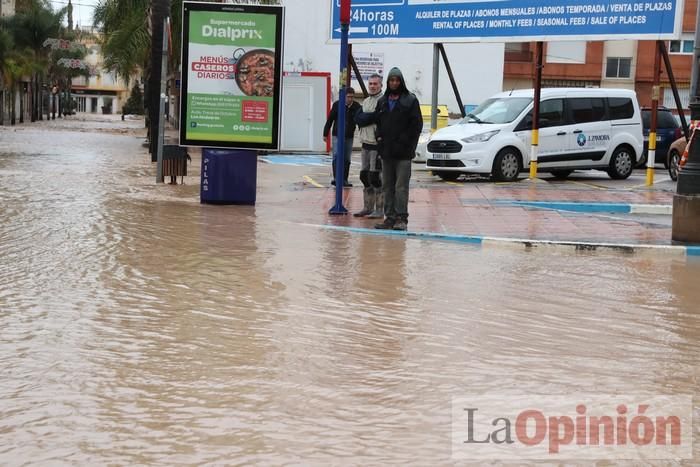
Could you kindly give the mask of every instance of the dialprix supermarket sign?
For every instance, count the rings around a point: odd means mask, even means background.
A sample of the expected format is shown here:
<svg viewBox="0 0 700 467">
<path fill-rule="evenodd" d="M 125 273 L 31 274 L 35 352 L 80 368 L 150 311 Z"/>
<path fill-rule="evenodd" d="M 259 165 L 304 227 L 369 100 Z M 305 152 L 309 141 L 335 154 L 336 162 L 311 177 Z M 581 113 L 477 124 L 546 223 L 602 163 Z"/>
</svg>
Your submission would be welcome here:
<svg viewBox="0 0 700 467">
<path fill-rule="evenodd" d="M 279 131 L 283 23 L 284 11 L 281 7 L 221 4 L 215 3 L 183 2 L 182 93 L 180 116 L 180 145 L 250 149 L 278 149 Z"/>
</svg>

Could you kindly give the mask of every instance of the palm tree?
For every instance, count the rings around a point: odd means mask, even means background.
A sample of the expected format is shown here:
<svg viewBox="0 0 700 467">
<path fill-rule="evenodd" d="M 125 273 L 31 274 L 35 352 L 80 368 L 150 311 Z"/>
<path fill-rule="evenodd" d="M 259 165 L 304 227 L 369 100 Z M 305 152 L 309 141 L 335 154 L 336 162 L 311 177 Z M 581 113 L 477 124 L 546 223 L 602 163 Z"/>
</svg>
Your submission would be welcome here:
<svg viewBox="0 0 700 467">
<path fill-rule="evenodd" d="M 131 78 L 140 70 L 144 68 L 149 59 L 150 37 L 148 30 L 146 14 L 148 6 L 148 0 L 101 0 L 95 10 L 93 19 L 95 27 L 99 28 L 102 33 L 101 44 L 105 68 L 113 72 L 128 84 Z"/>
<path fill-rule="evenodd" d="M 54 12 L 47 0 L 27 0 L 23 5 L 22 9 L 13 16 L 7 19 L 8 28 L 12 31 L 14 41 L 18 48 L 30 50 L 34 61 L 36 71 L 32 75 L 32 120 L 42 119 L 41 108 L 41 88 L 39 83 L 43 81 L 44 71 L 48 66 L 48 52 L 43 45 L 46 39 L 59 37 L 64 10 Z"/>
<path fill-rule="evenodd" d="M 94 16 L 94 25 L 102 30 L 103 38 L 102 42 L 105 67 L 129 83 L 130 78 L 140 70 L 147 78 L 146 95 L 146 104 L 149 108 L 147 122 L 157 122 L 159 106 L 159 93 L 150 91 L 160 87 L 161 67 L 152 65 L 160 62 L 163 39 L 163 30 L 164 18 L 175 15 L 178 19 L 182 0 L 153 0 L 149 4 L 149 0 L 101 0 L 96 8 Z M 149 141 L 156 141 L 152 133 L 158 129 L 149 124 Z"/>
<path fill-rule="evenodd" d="M 0 72 L 3 82 L 7 89 L 9 113 L 10 123 L 13 126 L 16 122 L 16 105 L 18 89 L 17 86 L 21 82 L 22 78 L 31 74 L 34 70 L 35 65 L 31 58 L 31 51 L 27 50 L 23 51 L 17 51 L 13 50 L 5 53 L 0 62 Z M 22 95 L 20 95 L 20 123 L 23 123 L 24 111 L 23 106 L 24 100 Z"/>
<path fill-rule="evenodd" d="M 171 70 L 177 69 L 180 61 L 180 48 L 182 0 L 101 0 L 95 10 L 93 21 L 96 28 L 101 29 L 103 36 L 102 49 L 106 68 L 114 72 L 128 83 L 130 78 L 140 70 L 147 79 L 145 102 L 148 108 L 147 117 L 152 155 L 154 151 L 154 143 L 158 130 L 157 126 L 148 123 L 158 121 L 161 67 L 153 64 L 160 64 L 163 41 L 163 24 L 166 17 L 170 18 L 172 46 L 169 56 Z M 257 0 L 257 4 L 281 4 L 281 0 Z M 233 3 L 249 3 L 249 0 L 234 0 Z"/>
<path fill-rule="evenodd" d="M 10 33 L 5 29 L 4 25 L 0 22 L 0 124 L 3 124 L 5 109 L 5 96 L 7 84 L 7 80 L 5 76 L 8 72 L 7 67 L 8 67 L 7 63 L 10 51 L 13 49 L 11 37 Z"/>
</svg>

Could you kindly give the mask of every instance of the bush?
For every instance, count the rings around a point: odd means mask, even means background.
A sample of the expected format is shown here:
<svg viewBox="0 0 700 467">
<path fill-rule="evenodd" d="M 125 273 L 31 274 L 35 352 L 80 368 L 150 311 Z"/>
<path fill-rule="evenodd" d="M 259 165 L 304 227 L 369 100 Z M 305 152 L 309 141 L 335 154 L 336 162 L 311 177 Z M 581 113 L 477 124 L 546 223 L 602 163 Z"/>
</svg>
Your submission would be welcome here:
<svg viewBox="0 0 700 467">
<path fill-rule="evenodd" d="M 131 94 L 127 101 L 124 105 L 122 111 L 123 114 L 127 114 L 144 115 L 144 103 L 143 96 L 139 86 L 137 82 L 132 89 Z"/>
<path fill-rule="evenodd" d="M 77 103 L 75 99 L 69 98 L 62 96 L 61 99 L 61 105 L 64 115 L 75 115 L 77 108 Z"/>
</svg>

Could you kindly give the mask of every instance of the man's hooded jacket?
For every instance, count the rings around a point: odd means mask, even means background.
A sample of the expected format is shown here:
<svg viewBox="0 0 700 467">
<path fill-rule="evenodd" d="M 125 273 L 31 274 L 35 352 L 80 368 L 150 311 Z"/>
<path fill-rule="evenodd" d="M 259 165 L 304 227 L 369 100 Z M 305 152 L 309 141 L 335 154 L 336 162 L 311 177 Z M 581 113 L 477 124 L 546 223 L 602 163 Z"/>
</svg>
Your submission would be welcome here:
<svg viewBox="0 0 700 467">
<path fill-rule="evenodd" d="M 406 87 L 403 75 L 397 67 L 391 69 L 387 77 L 387 88 L 384 94 L 378 101 L 375 116 L 377 123 L 377 137 L 379 145 L 379 151 L 382 158 L 387 158 L 401 160 L 414 158 L 417 144 L 423 125 L 423 121 L 418 100 L 414 94 L 410 93 Z M 388 80 L 392 77 L 400 77 L 400 86 L 396 91 L 392 91 L 388 84 Z"/>
</svg>

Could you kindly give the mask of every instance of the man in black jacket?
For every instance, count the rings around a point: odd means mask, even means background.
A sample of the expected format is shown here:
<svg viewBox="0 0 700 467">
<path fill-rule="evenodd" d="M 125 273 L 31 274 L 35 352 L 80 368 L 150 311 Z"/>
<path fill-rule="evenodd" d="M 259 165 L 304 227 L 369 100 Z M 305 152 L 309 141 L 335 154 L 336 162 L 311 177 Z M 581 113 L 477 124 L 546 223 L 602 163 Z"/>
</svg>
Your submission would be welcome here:
<svg viewBox="0 0 700 467">
<path fill-rule="evenodd" d="M 423 125 L 419 102 L 415 95 L 408 91 L 401 71 L 394 66 L 387 75 L 387 88 L 383 97 L 379 100 L 375 113 L 377 124 L 377 138 L 382 164 L 385 218 L 384 222 L 376 225 L 375 228 L 380 229 L 406 230 L 408 219 L 408 199 L 412 160 L 415 156 L 415 151 Z"/>
<path fill-rule="evenodd" d="M 344 187 L 352 187 L 348 180 L 350 166 L 352 153 L 355 128 L 354 116 L 357 111 L 361 110 L 361 106 L 356 102 L 354 102 L 354 90 L 351 86 L 346 89 L 345 112 L 345 135 L 344 158 Z M 336 101 L 332 106 L 323 130 L 323 141 L 327 141 L 328 134 L 332 127 L 332 137 L 333 159 L 332 165 L 333 169 L 333 177 L 335 177 L 336 171 L 337 149 L 338 151 L 337 129 L 339 101 Z M 331 185 L 335 185 L 334 178 Z"/>
</svg>

